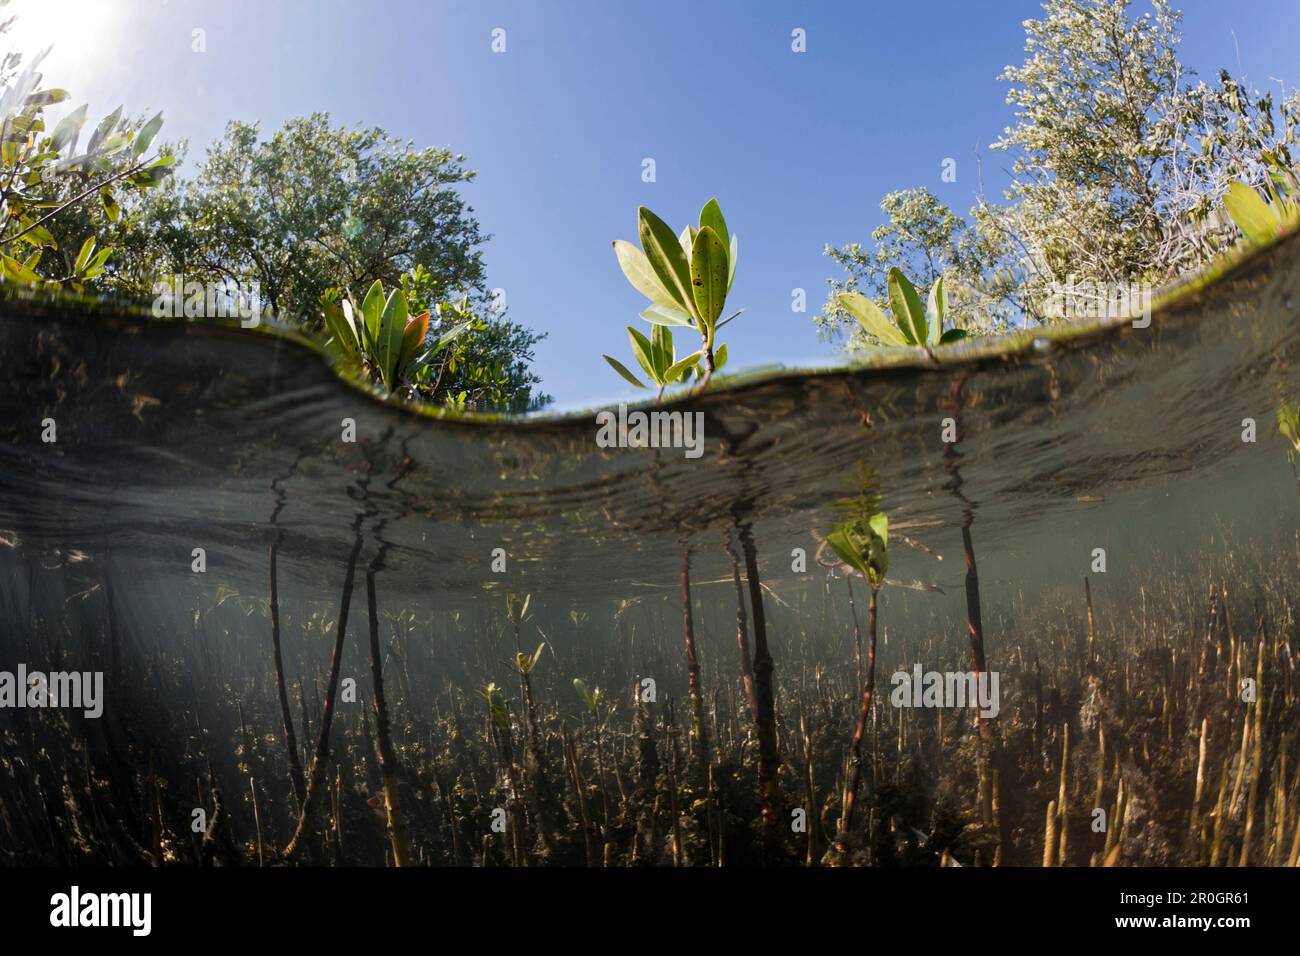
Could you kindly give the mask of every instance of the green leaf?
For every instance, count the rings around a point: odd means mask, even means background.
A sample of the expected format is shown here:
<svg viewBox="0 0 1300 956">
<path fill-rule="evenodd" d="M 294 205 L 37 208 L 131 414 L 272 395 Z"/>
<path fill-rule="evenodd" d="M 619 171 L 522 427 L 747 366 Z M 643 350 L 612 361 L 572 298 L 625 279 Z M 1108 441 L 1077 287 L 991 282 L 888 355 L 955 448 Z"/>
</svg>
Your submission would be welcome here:
<svg viewBox="0 0 1300 956">
<path fill-rule="evenodd" d="M 866 561 L 848 533 L 842 529 L 836 529 L 826 536 L 826 540 L 842 561 L 861 573 L 865 577 L 869 577 L 869 571 Z"/>
<path fill-rule="evenodd" d="M 720 316 L 724 306 L 727 292 L 727 251 L 718 235 L 711 227 L 705 226 L 698 231 L 693 244 L 690 266 L 690 274 L 697 313 L 704 328 L 711 330 Z"/>
<path fill-rule="evenodd" d="M 36 154 L 28 159 L 28 165 L 34 172 L 38 171 L 52 160 L 58 158 L 58 154 L 52 151 L 45 151 Z M 35 178 L 29 180 L 29 184 L 33 184 L 40 181 L 40 175 Z"/>
<path fill-rule="evenodd" d="M 89 278 L 92 274 L 97 274 L 108 258 L 112 255 L 113 250 L 110 246 L 97 250 L 88 263 L 86 274 Z"/>
<path fill-rule="evenodd" d="M 24 105 L 28 107 L 44 107 L 68 100 L 70 94 L 65 90 L 56 88 L 34 92 L 28 95 L 24 101 Z"/>
<path fill-rule="evenodd" d="M 430 314 L 427 310 L 421 314 L 409 319 L 404 330 L 401 349 L 396 368 L 396 374 L 400 377 L 417 357 L 424 344 L 430 320 Z"/>
<path fill-rule="evenodd" d="M 74 265 L 74 274 L 79 274 L 89 261 L 95 249 L 96 241 L 93 236 L 84 241 L 80 249 Z"/>
<path fill-rule="evenodd" d="M 945 345 L 960 341 L 968 337 L 968 333 L 963 329 L 953 328 L 945 331 L 939 339 L 939 345 Z"/>
<path fill-rule="evenodd" d="M 660 325 L 654 325 L 650 338 L 652 346 L 652 356 L 657 379 L 663 381 L 663 371 L 673 364 L 675 350 L 671 331 L 668 327 Z"/>
<path fill-rule="evenodd" d="M 594 713 L 595 709 L 595 701 L 585 681 L 580 678 L 573 678 L 573 685 L 580 698 L 588 709 Z"/>
<path fill-rule="evenodd" d="M 120 219 L 121 213 L 121 208 L 110 186 L 103 186 L 100 191 L 100 197 L 106 215 L 110 223 L 116 223 Z"/>
<path fill-rule="evenodd" d="M 672 326 L 696 328 L 693 317 L 675 306 L 665 306 L 656 303 L 640 313 L 640 317 L 657 326 Z"/>
<path fill-rule="evenodd" d="M 130 131 L 119 131 L 111 134 L 100 143 L 98 159 L 99 168 L 106 170 L 110 168 L 103 163 L 106 158 L 120 152 L 130 144 L 132 137 Z"/>
<path fill-rule="evenodd" d="M 526 619 L 529 603 L 531 599 L 531 594 L 524 595 L 521 603 L 519 596 L 514 593 L 507 593 L 507 611 L 509 619 L 516 624 Z"/>
<path fill-rule="evenodd" d="M 146 152 L 160 129 L 163 121 L 161 111 L 143 126 L 137 135 L 132 151 L 133 158 L 138 158 Z"/>
<path fill-rule="evenodd" d="M 39 247 L 47 246 L 58 250 L 57 242 L 49 231 L 44 226 L 34 226 L 28 227 L 25 223 L 20 222 L 24 231 L 20 241 Z"/>
<path fill-rule="evenodd" d="M 16 283 L 27 285 L 34 285 L 40 282 L 40 276 L 21 262 L 5 254 L 0 253 L 0 262 L 5 278 Z"/>
<path fill-rule="evenodd" d="M 632 244 L 623 240 L 614 240 L 613 247 L 621 268 L 628 281 L 643 295 L 655 305 L 665 308 L 680 311 L 681 306 L 659 278 L 644 252 Z"/>
<path fill-rule="evenodd" d="M 927 344 L 933 346 L 939 344 L 946 306 L 946 298 L 942 276 L 940 276 L 930 289 L 927 306 L 927 317 L 928 321 L 927 334 Z"/>
<path fill-rule="evenodd" d="M 385 304 L 382 282 L 376 279 L 369 289 L 361 305 L 361 313 L 365 350 L 370 353 L 376 353 L 378 348 L 380 320 Z"/>
<path fill-rule="evenodd" d="M 911 343 L 919 345 L 927 342 L 927 326 L 920 298 L 914 286 L 897 267 L 892 267 L 888 274 L 888 296 L 896 322 L 908 336 Z"/>
<path fill-rule="evenodd" d="M 672 382 L 677 380 L 686 371 L 695 367 L 702 356 L 702 352 L 697 351 L 679 361 L 667 369 L 663 377 L 665 382 Z"/>
<path fill-rule="evenodd" d="M 699 219 L 699 228 L 711 227 L 726 247 L 730 246 L 730 235 L 718 201 L 716 197 L 709 200 L 701 211 Z"/>
<path fill-rule="evenodd" d="M 734 280 L 738 255 L 738 238 L 735 234 L 730 237 L 730 244 L 728 262 L 728 277 L 727 288 L 729 293 Z"/>
<path fill-rule="evenodd" d="M 689 262 L 691 256 L 693 243 L 698 231 L 696 228 L 688 224 L 679 235 L 679 241 L 684 255 Z"/>
<path fill-rule="evenodd" d="M 436 342 L 426 355 L 426 360 L 430 357 L 437 354 L 451 342 L 459 336 L 477 321 L 474 317 L 463 321 L 441 334 Z"/>
<path fill-rule="evenodd" d="M 632 327 L 626 327 L 631 343 L 634 356 L 645 372 L 652 380 L 658 381 L 659 377 L 652 358 L 653 350 L 652 343 L 640 332 Z"/>
<path fill-rule="evenodd" d="M 1265 245 L 1277 234 L 1279 223 L 1278 217 L 1253 188 L 1240 181 L 1232 181 L 1224 198 L 1227 210 L 1232 219 L 1248 241 L 1256 245 Z"/>
<path fill-rule="evenodd" d="M 385 302 L 380 318 L 377 340 L 377 355 L 378 363 L 385 386 L 391 390 L 395 385 L 399 358 L 402 352 L 405 331 L 409 315 L 404 292 L 399 287 L 390 293 Z"/>
<path fill-rule="evenodd" d="M 886 515 L 878 512 L 868 519 L 868 527 L 874 539 L 869 542 L 868 549 L 868 565 L 870 572 L 868 578 L 874 584 L 879 585 L 888 569 L 889 562 L 888 551 L 888 519 Z"/>
<path fill-rule="evenodd" d="M 343 303 L 335 299 L 324 303 L 323 312 L 326 328 L 332 338 L 342 350 L 349 354 L 357 354 L 359 350 L 359 345 L 354 327 L 344 314 Z"/>
<path fill-rule="evenodd" d="M 666 224 L 645 207 L 640 207 L 638 213 L 639 234 L 643 250 L 654 272 L 666 290 L 673 296 L 675 305 L 694 315 L 694 303 L 689 266 L 678 239 Z"/>
<path fill-rule="evenodd" d="M 140 189 L 145 189 L 155 187 L 164 181 L 172 174 L 172 170 L 156 163 L 143 170 L 128 177 L 127 182 Z"/>
<path fill-rule="evenodd" d="M 358 307 L 349 295 L 340 302 L 342 312 L 345 320 L 351 330 L 359 351 L 366 349 L 367 335 L 364 324 L 364 318 Z"/>
<path fill-rule="evenodd" d="M 639 389 L 643 389 L 647 387 L 641 382 L 620 362 L 606 354 L 603 357 L 611 367 L 627 381 L 635 387 Z"/>
<path fill-rule="evenodd" d="M 714 366 L 715 372 L 719 370 L 727 363 L 728 354 L 727 345 L 723 344 L 715 353 L 714 358 Z"/>
<path fill-rule="evenodd" d="M 123 107 L 119 107 L 101 121 L 92 135 L 87 147 L 87 153 L 93 155 L 98 147 L 115 127 L 120 119 Z"/>
<path fill-rule="evenodd" d="M 869 297 L 857 292 L 841 292 L 837 298 L 839 303 L 862 327 L 868 334 L 873 336 L 885 345 L 906 346 L 910 341 L 907 337 Z"/>
<path fill-rule="evenodd" d="M 57 152 L 61 152 L 65 146 L 74 141 L 86 119 L 87 106 L 83 104 L 59 122 L 51 136 L 51 149 Z"/>
</svg>

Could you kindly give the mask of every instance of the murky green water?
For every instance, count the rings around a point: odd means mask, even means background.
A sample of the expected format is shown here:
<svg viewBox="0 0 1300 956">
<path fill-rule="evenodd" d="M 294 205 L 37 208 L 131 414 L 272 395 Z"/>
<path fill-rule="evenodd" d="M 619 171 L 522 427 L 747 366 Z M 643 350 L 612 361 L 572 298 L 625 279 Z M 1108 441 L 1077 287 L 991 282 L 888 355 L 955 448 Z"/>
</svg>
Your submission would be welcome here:
<svg viewBox="0 0 1300 956">
<path fill-rule="evenodd" d="M 973 352 L 948 364 L 767 375 L 668 406 L 704 416 L 704 451 L 598 447 L 595 412 L 483 424 L 424 417 L 354 391 L 294 340 L 270 335 L 10 301 L 0 326 L 0 583 L 0 669 L 64 666 L 108 671 L 107 713 L 97 722 L 0 710 L 5 762 L 20 783 L 1 797 L 0 845 L 11 862 L 141 862 L 152 841 L 147 760 L 163 778 L 167 859 L 197 862 L 183 814 L 215 783 L 233 794 L 229 826 L 252 863 L 254 792 L 268 857 L 294 830 L 267 614 L 274 541 L 287 691 L 304 763 L 315 743 L 344 583 L 355 547 L 356 584 L 340 670 L 359 690 L 335 712 L 326 817 L 316 862 L 385 862 L 384 827 L 363 804 L 375 787 L 364 574 L 373 571 L 382 654 L 418 859 L 435 863 L 515 863 L 507 837 L 489 827 L 491 809 L 518 800 L 529 859 L 560 862 L 756 862 L 755 734 L 745 702 L 736 630 L 737 590 L 726 545 L 741 526 L 752 533 L 774 668 L 780 814 L 811 808 L 815 846 L 781 822 L 783 858 L 821 857 L 831 841 L 860 687 L 848 587 L 817 550 L 856 472 L 873 469 L 891 522 L 891 567 L 880 600 L 880 650 L 865 789 L 868 863 L 888 862 L 881 831 L 937 831 L 949 813 L 967 828 L 929 857 L 989 863 L 969 750 L 978 735 L 957 715 L 901 714 L 885 700 L 896 669 L 970 667 L 963 525 L 969 524 L 989 669 L 1003 672 L 1000 741 L 1002 863 L 1040 862 L 1043 810 L 1056 794 L 1065 724 L 1074 727 L 1070 863 L 1106 856 L 1106 836 L 1087 831 L 1093 775 L 1109 808 L 1123 778 L 1138 807 L 1122 862 L 1197 863 L 1212 841 L 1173 834 L 1191 804 L 1201 720 L 1212 727 L 1205 815 L 1222 773 L 1258 781 L 1245 837 L 1246 795 L 1221 810 L 1223 858 L 1245 841 L 1252 862 L 1285 862 L 1297 818 L 1271 798 L 1297 766 L 1292 675 L 1296 665 L 1297 479 L 1274 417 L 1281 402 L 1300 400 L 1299 245 L 1294 239 L 1200 293 L 1159 312 L 1148 330 L 1119 325 L 1067 339 Z M 518 646 L 548 645 L 533 677 L 547 767 L 511 784 L 507 765 L 525 766 L 526 718 L 505 594 L 533 595 Z M 1211 690 L 1201 652 L 1212 643 L 1220 680 L 1237 683 L 1264 659 L 1262 751 L 1234 758 L 1251 704 Z M 710 750 L 689 730 L 681 587 L 687 567 Z M 647 733 L 660 747 L 650 842 L 635 861 L 637 742 Z M 74 796 L 63 811 L 38 809 L 88 748 L 110 797 Z M 506 689 L 514 757 L 501 759 L 476 688 L 490 680 Z M 553 790 L 572 843 L 535 848 L 538 777 Z M 616 708 L 603 738 L 570 685 L 575 676 L 607 688 Z M 630 687 L 650 675 L 658 688 L 638 731 Z M 1084 578 L 1095 602 L 1098 662 L 1086 648 Z M 886 796 L 891 783 L 914 803 L 904 828 Z M 131 841 L 110 838 L 104 817 L 129 817 Z M 866 584 L 858 578 L 854 612 L 865 635 Z M 686 834 L 672 837 L 670 791 Z M 960 428 L 960 442 L 944 443 L 945 418 Z M 42 442 L 44 419 L 54 420 L 57 441 Z M 1243 419 L 1255 420 L 1256 441 L 1243 441 Z M 675 742 L 680 773 L 665 781 Z M 1096 737 L 1112 721 L 1110 752 Z"/>
</svg>

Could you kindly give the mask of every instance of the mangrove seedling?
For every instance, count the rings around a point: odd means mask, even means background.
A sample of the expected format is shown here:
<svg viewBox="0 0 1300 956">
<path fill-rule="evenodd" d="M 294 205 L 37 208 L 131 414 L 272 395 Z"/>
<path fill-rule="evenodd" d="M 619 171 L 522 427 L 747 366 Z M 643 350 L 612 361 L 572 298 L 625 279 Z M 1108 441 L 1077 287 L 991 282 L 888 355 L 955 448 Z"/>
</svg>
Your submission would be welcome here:
<svg viewBox="0 0 1300 956">
<path fill-rule="evenodd" d="M 671 329 L 661 324 L 655 324 L 649 338 L 631 326 L 627 328 L 634 356 L 651 383 L 657 387 L 656 399 L 660 398 L 668 385 L 684 383 L 699 372 L 699 353 L 694 353 L 681 360 L 677 360 Z M 617 373 L 636 388 L 648 388 L 627 367 L 606 353 L 603 358 Z M 714 370 L 722 368 L 726 362 L 726 344 L 719 347 L 714 357 Z"/>
<path fill-rule="evenodd" d="M 329 336 L 325 346 L 338 360 L 355 365 L 365 377 L 382 385 L 387 391 L 392 392 L 405 385 L 416 387 L 428 375 L 432 361 L 441 351 L 474 322 L 473 318 L 463 319 L 429 341 L 431 314 L 428 310 L 414 317 L 409 315 L 406 295 L 400 287 L 385 295 L 381 280 L 375 280 L 359 306 L 350 296 L 331 288 L 321 298 L 325 326 Z M 441 317 L 448 306 L 440 304 L 436 307 Z"/>
<path fill-rule="evenodd" d="M 839 293 L 839 304 L 856 319 L 870 339 L 880 346 L 919 346 L 927 348 L 954 343 L 967 337 L 966 331 L 958 328 L 943 329 L 947 308 L 947 298 L 942 277 L 936 280 L 929 292 L 927 304 L 923 307 L 917 290 L 899 268 L 893 267 L 888 273 L 888 295 L 891 312 L 887 312 L 869 297 L 854 291 Z"/>
<path fill-rule="evenodd" d="M 1300 184 L 1291 170 L 1287 169 L 1265 179 L 1269 202 L 1265 202 L 1256 189 L 1238 179 L 1231 182 L 1224 198 L 1225 209 L 1250 245 L 1265 246 L 1289 227 L 1300 221 Z M 1275 179 L 1280 182 L 1281 188 L 1275 183 Z"/>
<path fill-rule="evenodd" d="M 524 865 L 523 834 L 525 819 L 522 806 L 517 798 L 521 791 L 516 765 L 514 761 L 509 710 L 502 692 L 493 681 L 478 688 L 477 693 L 486 702 L 492 727 L 492 733 L 501 767 L 502 779 L 511 797 L 507 803 L 513 824 L 510 842 L 514 864 L 518 866 Z"/>
<path fill-rule="evenodd" d="M 851 776 L 845 788 L 837 844 L 846 849 L 852 826 L 857 793 L 861 778 L 861 755 L 862 741 L 870 713 L 874 691 L 877 623 L 877 598 L 888 568 L 888 517 L 878 510 L 880 497 L 868 489 L 862 496 L 842 506 L 849 514 L 827 535 L 826 541 L 845 564 L 862 575 L 869 586 L 867 657 L 860 712 L 851 747 Z"/>
<path fill-rule="evenodd" d="M 528 618 L 531 595 L 527 594 L 522 597 L 510 592 L 507 596 L 507 614 L 511 623 L 517 631 L 519 625 Z"/>
<path fill-rule="evenodd" d="M 509 733 L 510 723 L 509 711 L 503 695 L 499 687 L 494 682 L 490 682 L 477 689 L 477 693 L 486 703 L 491 721 L 498 730 Z"/>
<path fill-rule="evenodd" d="M 587 709 L 598 732 L 603 731 L 607 725 L 615 710 L 615 705 L 600 687 L 591 688 L 582 678 L 574 678 L 573 685 L 579 697 Z"/>
<path fill-rule="evenodd" d="M 693 328 L 700 336 L 700 349 L 675 364 L 695 371 L 702 389 L 720 364 L 715 355 L 716 331 L 739 315 L 740 311 L 721 318 L 734 279 L 739 239 L 730 234 L 716 198 L 709 201 L 701 210 L 698 227 L 689 225 L 677 237 L 663 221 L 644 206 L 638 209 L 638 227 L 641 249 L 621 239 L 612 243 L 620 265 L 629 282 L 650 301 L 650 306 L 639 315 L 653 325 Z"/>
<path fill-rule="evenodd" d="M 1297 481 L 1297 495 L 1300 496 L 1300 404 L 1284 400 L 1278 409 L 1276 415 L 1279 431 L 1289 444 L 1286 451 L 1287 457 Z"/>
<path fill-rule="evenodd" d="M 533 654 L 530 656 L 521 652 L 517 653 L 514 661 L 514 665 L 521 675 L 527 677 L 535 668 L 540 659 L 543 650 L 546 645 L 543 641 L 538 646 Z"/>
<path fill-rule="evenodd" d="M 1290 454 L 1300 455 L 1300 404 L 1284 401 L 1277 410 L 1276 415 L 1279 431 L 1292 447 Z"/>
<path fill-rule="evenodd" d="M 597 770 L 601 786 L 602 804 L 607 827 L 609 818 L 609 801 L 606 791 L 606 778 L 604 752 L 604 734 L 615 711 L 615 705 L 599 687 L 591 688 L 582 678 L 573 678 L 573 685 L 579 697 L 588 711 L 595 731 Z M 623 788 L 620 780 L 620 793 Z"/>
<path fill-rule="evenodd" d="M 576 692 L 591 714 L 595 715 L 600 704 L 604 698 L 603 691 L 598 687 L 591 689 L 582 678 L 573 678 L 573 685 Z"/>
<path fill-rule="evenodd" d="M 548 759 L 546 749 L 543 743 L 541 724 L 530 677 L 540 660 L 546 643 L 542 641 L 531 656 L 521 652 L 516 653 L 513 663 L 520 676 L 521 687 L 524 700 L 527 729 L 528 754 L 531 761 L 531 772 L 528 778 L 536 800 L 536 810 L 539 835 L 549 851 L 555 849 L 558 829 L 557 825 L 561 812 L 553 793 L 549 779 Z M 528 597 L 518 611 L 520 620 L 526 612 Z"/>
</svg>

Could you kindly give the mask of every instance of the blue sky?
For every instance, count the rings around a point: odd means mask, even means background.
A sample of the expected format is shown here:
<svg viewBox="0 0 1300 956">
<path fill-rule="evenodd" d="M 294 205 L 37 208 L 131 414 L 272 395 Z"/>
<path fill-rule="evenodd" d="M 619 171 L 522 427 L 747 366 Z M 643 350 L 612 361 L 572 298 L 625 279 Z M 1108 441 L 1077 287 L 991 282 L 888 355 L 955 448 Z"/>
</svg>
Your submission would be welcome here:
<svg viewBox="0 0 1300 956">
<path fill-rule="evenodd" d="M 368 2 L 263 0 L 18 0 L 16 42 L 27 50 L 54 43 L 45 75 L 101 116 L 123 102 L 130 112 L 165 110 L 164 138 L 189 137 L 193 160 L 232 118 L 260 121 L 267 131 L 293 116 L 324 109 L 340 124 L 378 125 L 419 145 L 450 145 L 480 174 L 463 192 L 492 240 L 484 247 L 490 286 L 504 288 L 512 317 L 550 335 L 538 348 L 536 367 L 560 407 L 590 405 L 634 394 L 600 359 L 602 351 L 627 359 L 626 325 L 638 325 L 642 299 L 622 278 L 609 244 L 614 237 L 635 240 L 635 208 L 646 204 L 678 229 L 716 194 L 740 243 L 739 268 L 729 304 L 747 310 L 724 334 L 735 365 L 823 363 L 836 357 L 812 326 L 834 268 L 823 245 L 866 240 L 880 220 L 879 197 L 894 189 L 925 185 L 960 212 L 968 209 L 978 188 L 977 147 L 982 148 L 985 190 L 999 194 L 1009 157 L 986 148 L 1013 119 L 998 73 L 1022 58 L 1024 19 L 1038 15 L 1038 0 L 918 3 L 629 0 L 372 0 Z M 1183 0 L 1183 61 L 1208 79 L 1222 66 L 1244 70 L 1255 88 L 1300 87 L 1296 0 Z M 791 30 L 806 30 L 807 53 L 791 52 Z M 944 158 L 957 160 L 957 182 L 940 181 Z M 506 29 L 506 53 L 491 52 L 492 30 Z M 794 288 L 806 289 L 807 312 L 790 310 Z M 655 159 L 656 182 L 642 182 L 642 160 Z M 195 28 L 205 30 L 206 53 L 191 51 Z"/>
</svg>

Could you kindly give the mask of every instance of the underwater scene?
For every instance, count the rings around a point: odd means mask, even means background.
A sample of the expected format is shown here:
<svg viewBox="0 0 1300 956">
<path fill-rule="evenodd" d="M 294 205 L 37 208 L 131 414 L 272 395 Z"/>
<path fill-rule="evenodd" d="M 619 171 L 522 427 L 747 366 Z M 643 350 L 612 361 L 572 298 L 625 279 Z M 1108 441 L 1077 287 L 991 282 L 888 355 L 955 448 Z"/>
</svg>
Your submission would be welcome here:
<svg viewBox="0 0 1300 956">
<path fill-rule="evenodd" d="M 787 926 L 804 948 L 1039 946 L 1154 930 L 1292 937 L 1300 850 L 1300 81 L 1295 0 L 1032 0 L 892 2 L 489 0 L 0 0 L 0 940 L 71 947 L 132 939 L 329 952 L 420 945 L 490 948 L 773 949 Z"/>
<path fill-rule="evenodd" d="M 8 296 L 0 329 L 0 583 L 0 766 L 0 858 L 6 865 L 583 867 L 908 866 L 1295 866 L 1300 855 L 1300 729 L 1296 661 L 1300 494 L 1297 472 L 1300 241 L 1293 236 L 1157 298 L 1149 321 L 1109 320 L 959 343 L 937 357 L 912 351 L 849 368 L 758 372 L 656 404 L 485 419 L 378 400 L 337 377 L 314 346 L 289 333 L 213 321 L 173 321 L 87 302 Z"/>
</svg>

